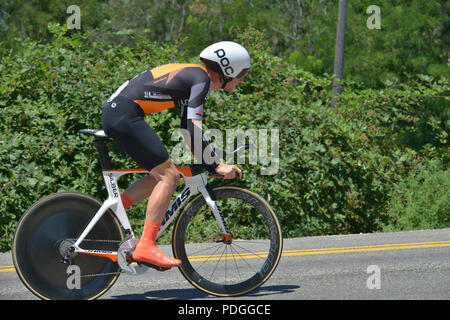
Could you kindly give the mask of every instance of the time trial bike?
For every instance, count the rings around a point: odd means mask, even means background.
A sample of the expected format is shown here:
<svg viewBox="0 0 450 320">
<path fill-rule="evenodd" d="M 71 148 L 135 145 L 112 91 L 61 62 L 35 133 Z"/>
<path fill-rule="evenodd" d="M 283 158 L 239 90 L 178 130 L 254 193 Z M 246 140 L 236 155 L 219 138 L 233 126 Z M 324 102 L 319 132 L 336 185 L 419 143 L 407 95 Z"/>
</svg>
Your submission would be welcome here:
<svg viewBox="0 0 450 320">
<path fill-rule="evenodd" d="M 110 289 L 121 273 L 139 275 L 151 267 L 160 271 L 167 269 L 133 261 L 132 253 L 139 240 L 134 233 L 121 200 L 118 181 L 121 176 L 132 173 L 149 173 L 144 169 L 124 169 L 114 170 L 108 149 L 111 139 L 100 129 L 82 129 L 81 133 L 94 137 L 93 142 L 98 152 L 108 198 L 103 202 L 90 195 L 77 192 L 59 192 L 45 197 L 37 201 L 23 214 L 15 230 L 12 247 L 13 262 L 20 279 L 31 292 L 41 299 L 96 299 Z M 158 236 L 175 220 L 172 232 L 172 248 L 174 257 L 183 261 L 179 269 L 188 282 L 206 293 L 217 296 L 238 296 L 251 292 L 268 280 L 278 265 L 282 251 L 283 238 L 279 220 L 273 209 L 263 197 L 248 189 L 235 185 L 212 186 L 208 181 L 209 174 L 199 163 L 177 167 L 185 182 L 185 187 L 170 205 L 163 220 Z M 243 145 L 232 152 L 247 149 L 251 145 Z M 75 275 L 79 281 L 72 280 Z"/>
</svg>

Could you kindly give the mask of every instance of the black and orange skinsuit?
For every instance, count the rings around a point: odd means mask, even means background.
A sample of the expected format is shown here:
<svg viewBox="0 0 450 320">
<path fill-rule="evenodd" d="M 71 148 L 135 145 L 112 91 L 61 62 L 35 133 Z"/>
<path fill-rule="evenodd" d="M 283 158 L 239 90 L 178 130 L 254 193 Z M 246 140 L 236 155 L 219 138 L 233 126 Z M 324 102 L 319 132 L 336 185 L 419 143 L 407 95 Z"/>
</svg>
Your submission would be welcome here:
<svg viewBox="0 0 450 320">
<path fill-rule="evenodd" d="M 213 172 L 218 164 L 217 155 L 199 128 L 193 124 L 192 119 L 202 120 L 204 104 L 208 97 L 210 92 L 211 81 L 205 68 L 196 64 L 167 64 L 143 72 L 122 84 L 110 98 L 103 108 L 102 121 L 102 127 L 106 134 L 115 140 L 122 149 L 135 161 L 145 169 L 150 170 L 169 159 L 168 152 L 155 132 L 144 120 L 145 115 L 176 107 L 181 108 L 181 118 L 180 127 L 187 130 L 190 135 L 191 150 L 194 151 L 196 143 L 194 137 L 201 137 L 201 155 L 207 149 L 214 161 L 206 163 L 201 159 L 196 159 L 202 162 L 209 171 Z"/>
</svg>

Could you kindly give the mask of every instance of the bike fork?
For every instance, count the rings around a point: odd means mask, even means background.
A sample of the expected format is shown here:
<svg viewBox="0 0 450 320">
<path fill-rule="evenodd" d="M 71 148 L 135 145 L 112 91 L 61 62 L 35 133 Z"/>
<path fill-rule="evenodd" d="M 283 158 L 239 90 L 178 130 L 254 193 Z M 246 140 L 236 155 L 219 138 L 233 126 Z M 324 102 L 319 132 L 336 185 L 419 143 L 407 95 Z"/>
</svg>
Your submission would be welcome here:
<svg viewBox="0 0 450 320">
<path fill-rule="evenodd" d="M 227 225 L 221 209 L 215 196 L 214 192 L 209 184 L 204 185 L 206 186 L 199 187 L 199 190 L 202 194 L 207 204 L 211 209 L 215 217 L 215 218 L 219 225 L 223 239 L 226 244 L 232 244 L 232 239 Z"/>
</svg>

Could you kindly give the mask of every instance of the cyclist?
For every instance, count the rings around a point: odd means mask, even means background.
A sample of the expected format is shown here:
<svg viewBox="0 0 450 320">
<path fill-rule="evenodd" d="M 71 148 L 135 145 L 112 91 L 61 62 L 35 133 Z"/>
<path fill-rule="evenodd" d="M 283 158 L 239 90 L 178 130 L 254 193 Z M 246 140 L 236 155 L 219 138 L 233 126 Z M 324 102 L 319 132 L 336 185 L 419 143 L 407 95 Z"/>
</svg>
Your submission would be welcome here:
<svg viewBox="0 0 450 320">
<path fill-rule="evenodd" d="M 149 171 L 149 175 L 133 183 L 121 196 L 125 209 L 149 196 L 143 233 L 133 253 L 133 259 L 165 268 L 169 268 L 181 265 L 181 260 L 170 258 L 157 248 L 156 239 L 161 223 L 180 178 L 178 170 L 170 159 L 167 150 L 155 132 L 144 120 L 144 115 L 175 107 L 181 107 L 181 127 L 189 132 L 185 137 L 197 161 L 201 162 L 208 171 L 222 175 L 227 179 L 234 178 L 236 173 L 242 176 L 242 172 L 237 166 L 222 163 L 202 131 L 202 124 L 204 105 L 211 91 L 223 89 L 231 93 L 243 79 L 251 64 L 250 57 L 246 49 L 234 42 L 222 41 L 209 46 L 200 53 L 200 58 L 206 67 L 195 64 L 171 64 L 163 65 L 141 73 L 118 88 L 103 107 L 102 126 L 106 134 L 115 140 L 122 149 L 138 164 Z"/>
</svg>

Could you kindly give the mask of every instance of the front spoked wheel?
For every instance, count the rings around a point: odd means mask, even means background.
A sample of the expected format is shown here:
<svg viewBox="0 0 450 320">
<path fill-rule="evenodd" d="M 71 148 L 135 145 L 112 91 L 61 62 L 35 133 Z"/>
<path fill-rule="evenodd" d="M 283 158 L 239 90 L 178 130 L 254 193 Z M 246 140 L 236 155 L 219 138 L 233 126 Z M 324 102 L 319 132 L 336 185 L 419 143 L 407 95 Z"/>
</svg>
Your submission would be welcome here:
<svg viewBox="0 0 450 320">
<path fill-rule="evenodd" d="M 275 213 L 268 203 L 259 195 L 247 189 L 236 186 L 223 186 L 212 188 L 222 212 L 232 238 L 231 244 L 225 241 L 213 213 L 200 193 L 195 197 L 184 207 L 175 224 L 172 244 L 175 257 L 182 260 L 181 271 L 185 278 L 193 285 L 206 293 L 218 296 L 235 296 L 242 295 L 254 290 L 267 281 L 274 271 L 280 259 L 282 251 L 282 234 L 280 224 Z"/>
</svg>

